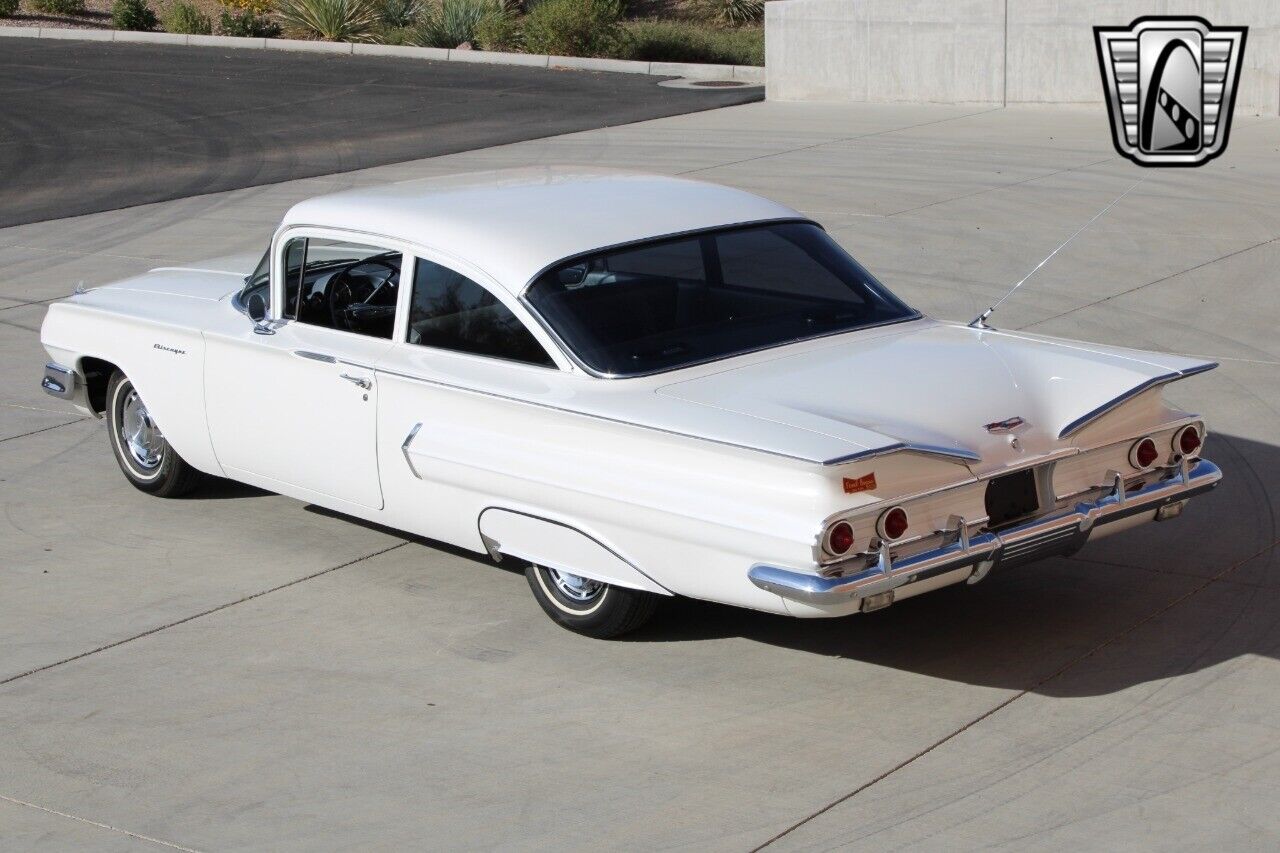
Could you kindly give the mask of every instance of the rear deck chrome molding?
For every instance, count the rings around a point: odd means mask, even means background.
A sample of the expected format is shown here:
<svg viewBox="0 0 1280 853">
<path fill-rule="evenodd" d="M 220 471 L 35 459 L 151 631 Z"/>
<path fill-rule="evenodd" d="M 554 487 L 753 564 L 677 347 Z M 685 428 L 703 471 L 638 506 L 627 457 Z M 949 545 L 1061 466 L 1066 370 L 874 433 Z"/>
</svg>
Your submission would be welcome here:
<svg viewBox="0 0 1280 853">
<path fill-rule="evenodd" d="M 1168 504 L 1179 502 L 1214 488 L 1223 477 L 1220 468 L 1205 459 L 1172 466 L 1169 479 L 1156 481 L 1137 491 L 1126 494 L 1122 477 L 1100 486 L 1109 490 L 1097 500 L 1077 503 L 1075 507 L 1004 530 L 959 537 L 952 543 L 917 554 L 893 559 L 888 548 L 882 548 L 877 565 L 845 577 L 828 577 L 762 564 L 752 566 L 747 575 L 757 587 L 791 600 L 812 604 L 841 604 L 871 596 L 967 566 L 1023 564 L 1083 544 L 1094 527 L 1144 513 L 1153 513 Z"/>
<path fill-rule="evenodd" d="M 982 462 L 982 457 L 974 451 L 962 448 L 953 448 L 901 441 L 890 445 L 869 449 L 823 461 L 822 465 L 827 467 L 859 461 L 899 452 L 911 452 L 956 459 L 968 462 Z"/>
<path fill-rule="evenodd" d="M 1154 377 L 1121 394 L 1064 426 L 1058 436 L 1059 440 L 1067 438 L 1099 418 L 1112 411 L 1129 400 L 1153 388 L 1184 378 L 1212 370 L 1220 365 L 1216 362 L 1209 362 L 1189 368 Z"/>
</svg>

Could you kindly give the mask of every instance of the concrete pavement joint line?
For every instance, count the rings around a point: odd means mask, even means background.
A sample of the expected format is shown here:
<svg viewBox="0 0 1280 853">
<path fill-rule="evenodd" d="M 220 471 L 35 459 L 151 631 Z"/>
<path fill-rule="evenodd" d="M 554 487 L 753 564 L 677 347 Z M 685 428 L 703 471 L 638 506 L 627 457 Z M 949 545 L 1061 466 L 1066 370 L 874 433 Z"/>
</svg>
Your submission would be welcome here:
<svg viewBox="0 0 1280 853">
<path fill-rule="evenodd" d="M 886 214 L 885 218 L 906 214 L 956 201 L 970 198 L 984 194 L 1011 188 L 1063 174 L 1089 168 L 1115 160 L 1115 156 L 1101 160 L 1077 166 L 1072 166 L 993 187 L 989 187 L 971 192 Z"/>
<path fill-rule="evenodd" d="M 137 833 L 115 826 L 70 814 L 33 803 L 28 802 L 0 794 L 0 799 L 13 804 L 30 808 L 125 835 L 140 840 L 148 842 L 168 848 L 184 851 L 188 853 L 200 853 L 200 851 L 174 843 Z"/>
<path fill-rule="evenodd" d="M 759 155 L 739 160 L 686 170 L 676 173 L 678 175 L 687 175 L 719 168 L 738 165 L 809 150 L 844 142 L 848 142 L 944 123 L 1000 110 L 1001 106 L 989 109 L 930 121 L 922 123 L 823 141 L 782 151 Z"/>
<path fill-rule="evenodd" d="M 1053 680 L 1117 642 L 1127 637 L 1150 622 L 1181 604 L 1223 578 L 1234 570 L 1280 545 L 1279 538 L 1252 554 L 1228 566 L 1119 633 L 1103 641 L 1078 657 L 1069 661 L 1053 672 L 1008 698 L 894 766 L 786 828 L 763 843 L 752 849 L 749 853 L 758 853 L 819 817 L 901 770 L 1022 698 Z"/>
<path fill-rule="evenodd" d="M 31 669 L 0 681 L 0 687 L 31 675 L 46 671 L 163 631 L 229 608 L 299 584 L 395 550 L 409 544 L 409 540 L 402 540 L 396 544 L 348 561 L 339 565 L 330 567 L 284 583 L 205 610 L 144 631 L 140 633 L 49 664 Z"/>
<path fill-rule="evenodd" d="M 1223 260 L 1231 258 L 1280 241 L 1280 235 L 1241 249 L 1233 251 L 1155 280 L 1088 303 L 1047 318 L 1035 321 L 1024 326 L 1013 327 L 1018 330 L 1023 330 L 1067 316 L 1158 284 L 1163 283 L 1172 279 L 1203 268 Z"/>
<path fill-rule="evenodd" d="M 0 443 L 9 441 L 49 431 L 77 423 L 90 419 L 85 417 L 81 417 L 70 421 L 34 430 L 17 435 L 0 438 Z"/>
</svg>

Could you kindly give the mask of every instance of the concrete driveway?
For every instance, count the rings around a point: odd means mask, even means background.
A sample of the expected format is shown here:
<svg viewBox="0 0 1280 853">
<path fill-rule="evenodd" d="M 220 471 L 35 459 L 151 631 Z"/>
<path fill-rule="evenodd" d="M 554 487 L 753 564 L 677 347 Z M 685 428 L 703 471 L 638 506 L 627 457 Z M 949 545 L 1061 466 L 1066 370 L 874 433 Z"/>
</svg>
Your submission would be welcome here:
<svg viewBox="0 0 1280 853">
<path fill-rule="evenodd" d="M 381 57 L 5 37 L 0 44 L 0 227 L 368 167 L 757 100 L 764 89 L 676 89 L 657 86 L 658 77 Z"/>
<path fill-rule="evenodd" d="M 1273 848 L 1280 842 L 1280 584 L 1277 580 L 1277 481 L 1280 476 L 1280 294 L 1280 121 L 1238 116 L 1227 155 L 1201 170 L 1141 171 L 1114 155 L 1102 110 L 798 105 L 763 103 L 0 231 L 0 721 L 0 836 L 6 849 L 642 849 L 972 849 Z M 1169 387 L 1170 399 L 1209 418 L 1207 454 L 1224 468 L 1226 481 L 1177 520 L 1089 546 L 1083 551 L 842 621 L 803 622 L 680 601 L 628 642 L 592 642 L 560 630 L 541 614 L 516 570 L 230 483 L 168 502 L 129 489 L 111 460 L 101 423 L 81 419 L 37 390 L 43 305 L 71 290 L 174 261 L 258 249 L 293 200 L 341 187 L 503 165 L 569 162 L 627 166 L 700 177 L 766 193 L 813 215 L 907 301 L 939 317 L 968 320 L 1134 180 L 1145 182 L 1060 255 L 992 319 L 996 326 L 1215 357 L 1221 369 Z"/>
</svg>

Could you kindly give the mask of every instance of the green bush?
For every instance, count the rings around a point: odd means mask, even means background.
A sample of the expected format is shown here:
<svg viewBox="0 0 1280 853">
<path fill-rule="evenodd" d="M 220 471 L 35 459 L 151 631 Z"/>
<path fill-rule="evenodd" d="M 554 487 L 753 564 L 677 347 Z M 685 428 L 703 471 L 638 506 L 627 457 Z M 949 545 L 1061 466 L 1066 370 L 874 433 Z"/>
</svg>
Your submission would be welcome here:
<svg viewBox="0 0 1280 853">
<path fill-rule="evenodd" d="M 258 38 L 277 38 L 281 33 L 281 26 L 267 15 L 249 10 L 233 11 L 224 9 L 219 19 L 219 31 L 221 35 Z"/>
<path fill-rule="evenodd" d="M 453 48 L 463 43 L 477 41 L 476 30 L 486 18 L 504 17 L 509 15 L 502 0 L 441 0 L 439 7 L 428 7 L 423 14 L 413 43 L 422 46 L 445 48 Z"/>
<path fill-rule="evenodd" d="M 708 18 L 718 23 L 730 26 L 739 26 L 761 21 L 764 15 L 764 0 L 700 0 L 698 5 L 702 13 Z"/>
<path fill-rule="evenodd" d="M 646 61 L 669 62 L 690 62 L 758 66 L 764 66 L 764 34 L 762 28 L 721 29 L 667 21 L 638 21 L 627 24 L 627 29 L 630 39 L 630 54 L 632 58 Z"/>
<path fill-rule="evenodd" d="M 378 26 L 381 20 L 381 10 L 378 0 L 277 0 L 276 10 L 286 32 L 295 37 L 350 42 L 371 42 L 376 38 Z"/>
<path fill-rule="evenodd" d="M 210 18 L 193 5 L 183 0 L 178 0 L 162 13 L 162 22 L 164 30 L 171 33 L 182 34 L 208 35 L 212 33 L 212 23 Z"/>
<path fill-rule="evenodd" d="M 380 7 L 380 19 L 385 28 L 405 28 L 414 25 L 423 13 L 423 7 L 420 0 L 382 0 Z"/>
<path fill-rule="evenodd" d="M 151 31 L 155 29 L 158 23 L 158 19 L 154 11 L 147 5 L 146 0 L 114 0 L 111 10 L 112 23 L 114 28 L 118 30 L 143 31 Z"/>
<path fill-rule="evenodd" d="M 502 13 L 486 15 L 476 26 L 474 37 L 475 46 L 483 50 L 492 51 L 520 51 L 522 44 L 521 33 L 515 15 Z"/>
<path fill-rule="evenodd" d="M 16 13 L 19 7 L 19 0 L 0 0 L 0 18 L 9 17 Z"/>
<path fill-rule="evenodd" d="M 525 19 L 524 38 L 526 49 L 532 53 L 571 56 L 615 56 L 626 52 L 626 35 L 620 24 L 624 11 L 623 0 L 542 0 Z"/>
<path fill-rule="evenodd" d="M 30 5 L 33 10 L 47 14 L 76 16 L 85 14 L 86 9 L 84 0 L 30 0 Z"/>
</svg>

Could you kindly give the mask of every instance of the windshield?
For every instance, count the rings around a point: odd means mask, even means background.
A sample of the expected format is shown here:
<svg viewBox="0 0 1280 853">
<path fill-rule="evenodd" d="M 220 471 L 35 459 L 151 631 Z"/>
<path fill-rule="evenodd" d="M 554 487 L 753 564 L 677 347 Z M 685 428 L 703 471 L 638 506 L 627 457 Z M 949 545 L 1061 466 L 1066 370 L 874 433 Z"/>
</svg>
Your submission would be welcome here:
<svg viewBox="0 0 1280 853">
<path fill-rule="evenodd" d="M 552 268 L 532 282 L 526 297 L 584 364 L 602 374 L 629 376 L 673 369 L 741 353 L 920 316 L 885 289 L 818 226 L 803 222 L 785 222 L 726 229 L 655 241 L 579 257 Z"/>
</svg>

